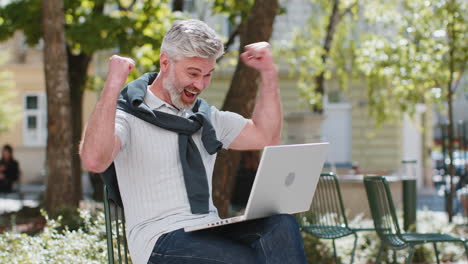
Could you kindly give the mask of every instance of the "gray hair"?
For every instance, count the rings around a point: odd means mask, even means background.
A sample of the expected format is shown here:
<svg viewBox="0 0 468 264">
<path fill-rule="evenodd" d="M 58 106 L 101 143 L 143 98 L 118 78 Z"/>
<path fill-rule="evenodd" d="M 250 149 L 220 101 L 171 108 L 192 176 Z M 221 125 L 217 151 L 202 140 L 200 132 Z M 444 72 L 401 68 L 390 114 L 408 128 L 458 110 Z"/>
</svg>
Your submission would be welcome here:
<svg viewBox="0 0 468 264">
<path fill-rule="evenodd" d="M 197 57 L 214 59 L 218 59 L 224 52 L 224 47 L 221 40 L 214 30 L 202 21 L 193 19 L 176 21 L 164 37 L 161 47 L 161 53 L 166 53 L 170 59 L 178 59 L 182 57 Z"/>
</svg>

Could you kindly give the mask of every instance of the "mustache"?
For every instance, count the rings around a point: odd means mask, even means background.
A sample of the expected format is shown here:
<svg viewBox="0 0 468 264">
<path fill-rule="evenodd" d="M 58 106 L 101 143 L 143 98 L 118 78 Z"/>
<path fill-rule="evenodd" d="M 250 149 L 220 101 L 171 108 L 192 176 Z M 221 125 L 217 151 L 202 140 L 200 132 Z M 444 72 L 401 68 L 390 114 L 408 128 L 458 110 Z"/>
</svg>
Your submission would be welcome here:
<svg viewBox="0 0 468 264">
<path fill-rule="evenodd" d="M 202 91 L 197 88 L 192 86 L 188 86 L 184 88 L 186 90 L 190 92 L 193 92 L 198 94 L 202 93 L 200 92 Z"/>
</svg>

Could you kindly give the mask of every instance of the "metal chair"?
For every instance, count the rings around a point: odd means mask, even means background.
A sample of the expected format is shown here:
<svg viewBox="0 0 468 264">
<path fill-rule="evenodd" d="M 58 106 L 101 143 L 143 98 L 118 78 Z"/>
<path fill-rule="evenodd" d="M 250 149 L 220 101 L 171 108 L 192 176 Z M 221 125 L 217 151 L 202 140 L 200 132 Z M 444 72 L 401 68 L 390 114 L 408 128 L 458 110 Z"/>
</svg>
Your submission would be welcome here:
<svg viewBox="0 0 468 264">
<path fill-rule="evenodd" d="M 308 223 L 304 224 L 301 224 L 301 230 L 313 236 L 323 239 L 332 239 L 335 263 L 338 263 L 338 259 L 336 253 L 335 239 L 353 235 L 355 239 L 350 263 L 354 263 L 354 257 L 358 239 L 357 232 L 360 231 L 374 231 L 374 229 L 368 228 L 352 228 L 348 226 L 348 222 L 345 214 L 343 202 L 338 180 L 334 173 L 322 173 L 319 180 L 312 203 L 310 211 L 305 214 Z"/>
<path fill-rule="evenodd" d="M 112 164 L 105 172 L 101 174 L 104 182 L 104 206 L 106 230 L 108 253 L 108 264 L 115 264 L 114 251 L 114 238 L 116 242 L 118 260 L 119 264 L 123 263 L 127 264 L 129 263 L 128 252 L 128 247 L 126 238 L 125 223 L 124 210 L 120 195 L 118 188 L 114 165 Z M 113 223 L 112 218 L 114 218 L 114 228 Z"/>
<path fill-rule="evenodd" d="M 463 238 L 454 237 L 446 234 L 436 233 L 402 233 L 399 226 L 394 205 L 389 186 L 385 178 L 381 176 L 365 176 L 364 182 L 368 200 L 375 228 L 382 243 L 381 244 L 377 257 L 376 263 L 380 263 L 381 254 L 384 246 L 388 246 L 395 250 L 399 250 L 409 248 L 410 251 L 406 259 L 406 263 L 410 264 L 414 253 L 415 246 L 426 243 L 432 243 L 435 251 L 437 263 L 440 263 L 436 243 L 441 242 L 458 242 L 463 244 L 465 248 L 465 253 L 468 255 L 467 241 Z"/>
<path fill-rule="evenodd" d="M 106 186 L 104 186 L 104 205 L 105 215 L 106 231 L 108 250 L 108 264 L 115 264 L 114 257 L 114 244 L 113 239 L 116 238 L 118 257 L 118 263 L 122 264 L 122 254 L 123 256 L 123 263 L 128 264 L 128 247 L 126 238 L 124 210 L 123 207 L 120 206 L 111 199 L 109 199 L 108 191 Z M 113 232 L 112 216 L 114 216 L 114 221 L 115 235 Z M 122 233 L 120 232 L 122 229 Z"/>
</svg>

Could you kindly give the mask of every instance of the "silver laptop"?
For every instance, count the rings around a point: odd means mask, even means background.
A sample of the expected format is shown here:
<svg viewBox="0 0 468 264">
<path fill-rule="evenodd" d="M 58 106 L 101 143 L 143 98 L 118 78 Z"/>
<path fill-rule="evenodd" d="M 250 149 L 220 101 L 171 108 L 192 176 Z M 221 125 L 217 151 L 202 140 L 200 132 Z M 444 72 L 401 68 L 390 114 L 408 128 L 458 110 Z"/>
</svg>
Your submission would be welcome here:
<svg viewBox="0 0 468 264">
<path fill-rule="evenodd" d="M 187 232 L 193 231 L 265 217 L 277 214 L 291 214 L 308 211 L 310 207 L 317 184 L 327 155 L 327 151 L 329 143 L 324 143 L 315 143 L 291 145 L 282 145 L 265 147 L 262 155 L 249 198 L 244 215 L 225 219 L 209 223 L 183 228 Z"/>
</svg>

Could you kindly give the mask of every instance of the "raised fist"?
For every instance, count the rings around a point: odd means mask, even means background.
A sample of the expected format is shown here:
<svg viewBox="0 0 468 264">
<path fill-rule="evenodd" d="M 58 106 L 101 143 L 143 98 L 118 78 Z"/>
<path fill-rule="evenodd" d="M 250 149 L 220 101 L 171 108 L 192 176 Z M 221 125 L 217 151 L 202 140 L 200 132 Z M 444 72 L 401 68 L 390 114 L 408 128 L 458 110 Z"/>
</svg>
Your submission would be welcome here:
<svg viewBox="0 0 468 264">
<path fill-rule="evenodd" d="M 130 72 L 134 69 L 135 65 L 134 59 L 118 56 L 119 55 L 114 55 L 110 57 L 109 62 L 109 67 L 107 75 L 107 82 L 114 84 L 120 88 L 120 87 L 124 85 Z"/>
<path fill-rule="evenodd" d="M 265 42 L 260 42 L 256 43 L 250 44 L 244 47 L 245 51 L 241 54 L 241 58 L 244 63 L 248 66 L 253 68 L 259 71 L 264 71 L 275 70 L 276 68 L 274 64 L 269 43 Z"/>
</svg>

